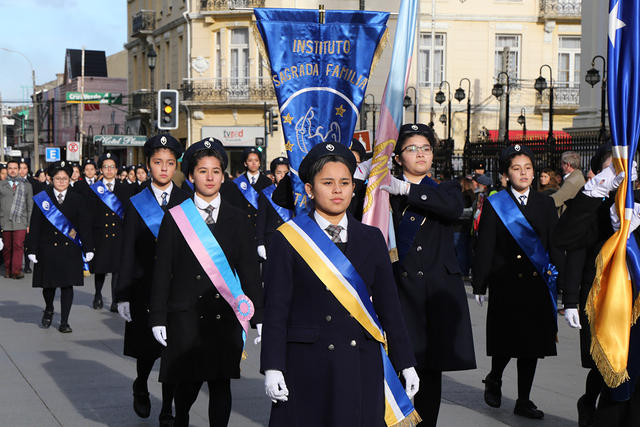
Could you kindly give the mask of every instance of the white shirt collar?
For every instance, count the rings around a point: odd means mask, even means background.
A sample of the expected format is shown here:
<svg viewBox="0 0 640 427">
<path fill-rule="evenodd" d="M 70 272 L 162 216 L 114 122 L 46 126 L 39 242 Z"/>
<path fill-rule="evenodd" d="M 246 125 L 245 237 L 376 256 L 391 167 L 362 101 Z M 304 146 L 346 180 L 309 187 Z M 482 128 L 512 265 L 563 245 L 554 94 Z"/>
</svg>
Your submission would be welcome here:
<svg viewBox="0 0 640 427">
<path fill-rule="evenodd" d="M 63 199 L 66 198 L 66 193 L 67 195 L 68 188 L 62 192 L 57 191 L 54 187 L 53 192 L 56 200 L 61 193 L 63 197 Z"/>
<path fill-rule="evenodd" d="M 526 191 L 524 193 L 520 193 L 517 191 L 512 187 L 511 186 L 511 191 L 515 198 L 518 203 L 520 203 L 521 199 L 520 198 L 521 196 L 525 196 L 526 197 L 525 202 L 527 205 L 531 187 L 528 187 Z"/>
<path fill-rule="evenodd" d="M 258 178 L 260 174 L 260 172 L 259 171 L 254 174 L 253 174 L 247 170 L 246 173 L 246 174 L 250 181 L 251 178 L 255 178 L 257 183 Z"/>
<path fill-rule="evenodd" d="M 113 184 L 113 189 L 115 189 L 115 178 L 111 180 L 108 180 L 105 178 L 102 179 L 104 185 L 106 186 L 108 184 Z"/>
<path fill-rule="evenodd" d="M 214 210 L 212 214 L 213 219 L 217 222 L 218 215 L 220 210 L 221 200 L 221 196 L 219 192 L 216 197 L 209 203 L 201 198 L 196 194 L 194 194 L 194 202 L 199 212 L 203 219 L 207 219 L 206 218 L 208 214 L 203 210 L 210 205 L 214 207 Z"/>
<path fill-rule="evenodd" d="M 342 228 L 340 233 L 340 237 L 343 243 L 347 242 L 347 236 L 348 218 L 345 212 L 343 216 L 337 225 L 341 226 Z M 316 222 L 323 231 L 330 237 L 332 237 L 327 233 L 326 228 L 331 224 L 328 220 L 324 218 L 316 211 L 314 211 L 314 218 Z"/>
<path fill-rule="evenodd" d="M 563 180 L 565 180 L 573 173 L 571 172 L 568 173 L 563 176 Z"/>
<path fill-rule="evenodd" d="M 173 189 L 173 182 L 170 182 L 169 186 L 164 190 L 162 190 L 157 187 L 151 181 L 150 186 L 150 187 L 155 197 L 160 205 L 162 204 L 162 194 L 166 192 L 167 194 L 167 199 L 166 197 L 167 203 L 168 203 L 171 193 Z"/>
</svg>

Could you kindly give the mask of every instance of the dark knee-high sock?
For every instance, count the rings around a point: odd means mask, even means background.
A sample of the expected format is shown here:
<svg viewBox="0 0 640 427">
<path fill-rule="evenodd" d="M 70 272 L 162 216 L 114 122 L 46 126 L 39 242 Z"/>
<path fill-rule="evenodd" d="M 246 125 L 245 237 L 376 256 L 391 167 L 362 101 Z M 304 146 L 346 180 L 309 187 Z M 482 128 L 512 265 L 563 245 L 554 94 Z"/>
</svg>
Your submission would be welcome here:
<svg viewBox="0 0 640 427">
<path fill-rule="evenodd" d="M 103 287 L 106 275 L 101 273 L 96 273 L 94 278 L 95 282 L 95 295 L 97 296 L 101 296 L 101 292 Z"/>
<path fill-rule="evenodd" d="M 232 399 L 230 384 L 230 379 L 220 379 L 208 383 L 209 387 L 209 422 L 211 427 L 226 427 L 230 418 Z"/>
<path fill-rule="evenodd" d="M 137 371 L 136 386 L 138 392 L 148 392 L 148 388 L 147 384 L 148 378 L 153 367 L 155 359 L 149 358 L 138 358 L 137 360 L 136 367 Z"/>
<path fill-rule="evenodd" d="M 188 427 L 189 423 L 189 412 L 191 407 L 195 401 L 202 385 L 202 382 L 197 382 L 193 383 L 180 383 L 175 386 L 175 416 L 174 427 Z"/>
<path fill-rule="evenodd" d="M 174 398 L 175 385 L 172 384 L 162 383 L 162 407 L 160 413 L 163 414 L 172 414 L 172 406 Z"/>
<path fill-rule="evenodd" d="M 54 308 L 53 304 L 55 293 L 55 288 L 44 288 L 42 291 L 45 303 L 45 311 L 52 312 L 54 311 Z"/>
<path fill-rule="evenodd" d="M 420 381 L 420 386 L 419 391 L 414 398 L 414 406 L 423 421 L 418 425 L 421 427 L 436 427 L 440 407 L 442 383 L 442 372 L 430 370 L 420 370 L 418 373 Z"/>
<path fill-rule="evenodd" d="M 74 295 L 72 287 L 61 288 L 61 324 L 68 324 L 68 320 L 73 301 L 73 297 Z"/>
<path fill-rule="evenodd" d="M 491 370 L 489 374 L 492 378 L 500 380 L 502 379 L 503 372 L 510 360 L 510 358 L 505 356 L 492 356 L 492 366 Z"/>
<path fill-rule="evenodd" d="M 530 399 L 530 394 L 535 374 L 537 363 L 537 358 L 517 358 L 518 384 L 518 399 L 524 401 Z"/>
<path fill-rule="evenodd" d="M 591 405 L 595 406 L 597 399 L 601 392 L 604 386 L 604 381 L 600 373 L 596 368 L 590 369 L 586 379 L 585 392 L 585 401 Z"/>
<path fill-rule="evenodd" d="M 111 282 L 111 302 L 115 302 L 116 289 L 117 289 L 119 278 L 119 274 L 117 273 L 112 273 Z"/>
</svg>

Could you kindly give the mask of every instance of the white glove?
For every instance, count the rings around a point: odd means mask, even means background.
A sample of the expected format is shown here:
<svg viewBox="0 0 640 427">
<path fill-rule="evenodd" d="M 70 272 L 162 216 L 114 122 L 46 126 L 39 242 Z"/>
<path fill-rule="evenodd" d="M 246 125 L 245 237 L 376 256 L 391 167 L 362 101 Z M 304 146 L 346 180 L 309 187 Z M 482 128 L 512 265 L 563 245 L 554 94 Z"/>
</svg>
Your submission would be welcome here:
<svg viewBox="0 0 640 427">
<path fill-rule="evenodd" d="M 153 325 L 152 330 L 153 335 L 157 342 L 166 347 L 167 345 L 166 338 L 167 340 L 166 327 L 164 326 L 154 326 Z"/>
<path fill-rule="evenodd" d="M 640 203 L 634 203 L 633 213 L 631 218 L 630 225 L 630 233 L 634 232 L 640 224 Z M 612 226 L 615 231 L 620 230 L 620 222 L 615 204 L 613 204 L 610 209 L 610 217 Z"/>
<path fill-rule="evenodd" d="M 390 185 L 380 185 L 380 189 L 386 191 L 392 195 L 408 195 L 410 188 L 410 183 L 396 178 L 391 175 L 391 180 Z"/>
<path fill-rule="evenodd" d="M 28 259 L 35 264 L 39 262 L 38 261 L 37 258 L 35 254 L 28 254 Z"/>
<path fill-rule="evenodd" d="M 265 392 L 267 396 L 271 399 L 273 403 L 280 401 L 284 402 L 288 401 L 289 392 L 286 386 L 283 374 L 280 370 L 265 370 Z"/>
<path fill-rule="evenodd" d="M 259 256 L 260 257 L 265 260 L 267 259 L 266 253 L 266 249 L 264 245 L 259 245 L 257 248 L 257 252 Z"/>
<path fill-rule="evenodd" d="M 420 381 L 417 373 L 414 367 L 413 367 L 402 370 L 402 374 L 405 380 L 405 389 L 406 393 L 411 400 L 419 390 L 419 383 Z"/>
<path fill-rule="evenodd" d="M 262 331 L 262 323 L 258 323 L 256 326 L 257 331 L 258 335 L 254 340 L 254 345 L 258 345 L 261 341 Z"/>
<path fill-rule="evenodd" d="M 94 252 L 88 252 L 85 254 L 85 258 L 86 262 L 90 262 L 94 257 Z"/>
<path fill-rule="evenodd" d="M 603 170 L 586 183 L 583 190 L 584 194 L 590 197 L 597 198 L 607 197 L 612 190 L 617 189 L 620 184 L 624 179 L 626 173 L 622 172 L 616 175 L 613 164 Z"/>
<path fill-rule="evenodd" d="M 565 309 L 565 313 L 564 315 L 566 320 L 570 327 L 574 328 L 581 329 L 580 319 L 579 318 L 578 309 L 574 308 L 567 308 Z"/>
<path fill-rule="evenodd" d="M 118 312 L 121 317 L 127 322 L 131 322 L 132 320 L 130 312 L 130 303 L 128 302 L 118 302 L 117 305 Z"/>
<path fill-rule="evenodd" d="M 0 250 L 2 250 L 4 246 L 4 244 L 2 238 L 0 238 Z"/>
<path fill-rule="evenodd" d="M 353 177 L 356 179 L 365 180 L 369 178 L 370 172 L 372 168 L 372 163 L 373 159 L 369 159 L 358 164 L 355 172 Z"/>
<path fill-rule="evenodd" d="M 475 299 L 477 303 L 480 307 L 482 307 L 485 300 L 485 296 L 483 295 L 475 295 Z"/>
</svg>

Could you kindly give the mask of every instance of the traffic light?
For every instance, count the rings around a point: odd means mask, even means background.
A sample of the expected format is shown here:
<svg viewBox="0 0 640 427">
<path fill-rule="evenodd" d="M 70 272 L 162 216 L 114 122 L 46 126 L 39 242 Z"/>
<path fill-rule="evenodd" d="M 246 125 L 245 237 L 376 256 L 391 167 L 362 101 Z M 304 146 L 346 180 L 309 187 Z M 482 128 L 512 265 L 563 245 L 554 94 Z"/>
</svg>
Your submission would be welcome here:
<svg viewBox="0 0 640 427">
<path fill-rule="evenodd" d="M 157 121 L 157 125 L 158 129 L 164 130 L 177 129 L 178 127 L 179 99 L 178 90 L 163 89 L 158 91 L 158 99 L 157 108 L 158 112 Z"/>
<path fill-rule="evenodd" d="M 270 133 L 273 134 L 273 132 L 278 131 L 278 113 L 276 112 L 270 112 Z"/>
</svg>

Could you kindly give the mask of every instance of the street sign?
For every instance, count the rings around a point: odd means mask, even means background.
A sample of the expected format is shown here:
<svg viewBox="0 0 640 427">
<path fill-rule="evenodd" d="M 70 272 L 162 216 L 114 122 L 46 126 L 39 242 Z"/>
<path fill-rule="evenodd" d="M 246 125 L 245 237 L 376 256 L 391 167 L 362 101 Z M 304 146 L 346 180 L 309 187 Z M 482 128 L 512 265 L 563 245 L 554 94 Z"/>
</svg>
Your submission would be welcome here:
<svg viewBox="0 0 640 427">
<path fill-rule="evenodd" d="M 59 147 L 46 147 L 45 152 L 46 158 L 46 162 L 55 162 L 61 160 L 60 149 Z"/>
<path fill-rule="evenodd" d="M 109 92 L 84 92 L 84 97 L 82 92 L 66 92 L 66 103 L 80 103 L 82 102 L 86 104 L 122 104 L 122 94 L 117 94 Z"/>
<path fill-rule="evenodd" d="M 372 150 L 372 144 L 370 132 L 369 130 L 361 130 L 359 131 L 355 131 L 353 137 L 353 138 L 357 139 L 364 145 L 366 153 L 367 152 L 371 152 Z"/>
<path fill-rule="evenodd" d="M 94 144 L 100 143 L 104 146 L 143 146 L 148 138 L 146 136 L 138 135 L 94 135 L 93 140 Z"/>
<path fill-rule="evenodd" d="M 66 144 L 67 147 L 66 158 L 67 161 L 72 161 L 79 162 L 80 160 L 80 147 L 79 142 L 73 141 L 68 141 Z"/>
</svg>

